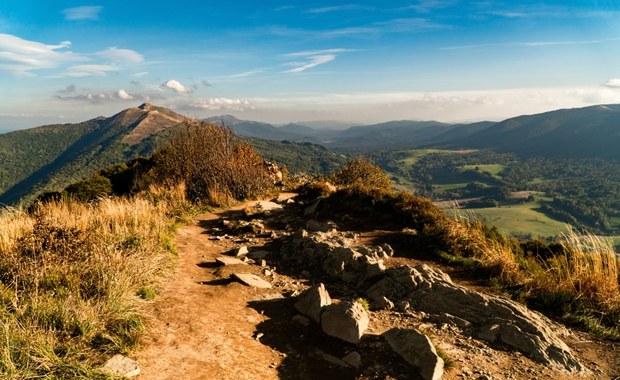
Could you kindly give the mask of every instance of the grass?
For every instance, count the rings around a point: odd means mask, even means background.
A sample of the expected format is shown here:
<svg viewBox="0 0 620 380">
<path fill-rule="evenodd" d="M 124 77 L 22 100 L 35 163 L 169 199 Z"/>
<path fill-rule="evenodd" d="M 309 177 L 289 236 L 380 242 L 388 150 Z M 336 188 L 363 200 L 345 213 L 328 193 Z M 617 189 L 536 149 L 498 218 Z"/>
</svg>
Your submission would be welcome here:
<svg viewBox="0 0 620 380">
<path fill-rule="evenodd" d="M 499 174 L 505 167 L 505 165 L 499 164 L 480 164 L 476 165 L 463 165 L 463 169 L 468 170 L 476 170 L 477 167 L 481 172 L 485 172 L 490 174 L 498 178 L 500 177 Z"/>
<path fill-rule="evenodd" d="M 534 238 L 559 236 L 568 231 L 568 225 L 564 223 L 557 221 L 535 210 L 539 207 L 539 202 L 530 202 L 528 203 L 513 205 L 507 205 L 499 207 L 489 208 L 463 209 L 471 213 L 478 219 L 490 226 L 494 226 L 501 232 L 507 235 L 518 237 L 528 236 Z M 447 210 L 449 215 L 455 211 Z"/>
<path fill-rule="evenodd" d="M 173 194 L 154 188 L 149 194 L 132 198 L 102 199 L 94 203 L 86 204 L 68 200 L 48 203 L 40 206 L 31 214 L 15 209 L 0 211 L 0 373 L 3 378 L 104 378 L 96 369 L 112 354 L 128 352 L 135 344 L 144 327 L 142 306 L 145 301 L 155 296 L 161 280 L 169 271 L 174 262 L 174 255 L 170 252 L 172 224 L 185 208 L 182 188 Z"/>
</svg>

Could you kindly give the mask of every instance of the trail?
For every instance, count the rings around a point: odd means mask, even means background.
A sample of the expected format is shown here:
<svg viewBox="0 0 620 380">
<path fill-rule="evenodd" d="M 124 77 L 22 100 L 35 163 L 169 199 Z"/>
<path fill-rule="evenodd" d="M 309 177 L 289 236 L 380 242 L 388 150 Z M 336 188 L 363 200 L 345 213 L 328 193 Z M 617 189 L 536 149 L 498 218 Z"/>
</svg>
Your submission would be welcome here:
<svg viewBox="0 0 620 380">
<path fill-rule="evenodd" d="M 231 209 L 204 215 L 193 223 L 179 229 L 177 235 L 178 265 L 165 290 L 151 306 L 153 316 L 147 324 L 147 333 L 141 344 L 142 350 L 138 352 L 137 359 L 141 366 L 141 379 L 278 379 L 276 368 L 280 363 L 282 356 L 253 337 L 256 328 L 266 317 L 248 306 L 249 301 L 275 296 L 272 289 L 261 290 L 249 287 L 237 282 L 226 282 L 218 274 L 215 258 L 233 247 L 234 243 L 209 240 L 212 236 L 206 233 L 205 227 L 213 225 L 222 216 L 238 212 L 249 204 L 243 204 Z M 249 265 L 242 269 L 247 272 Z"/>
</svg>

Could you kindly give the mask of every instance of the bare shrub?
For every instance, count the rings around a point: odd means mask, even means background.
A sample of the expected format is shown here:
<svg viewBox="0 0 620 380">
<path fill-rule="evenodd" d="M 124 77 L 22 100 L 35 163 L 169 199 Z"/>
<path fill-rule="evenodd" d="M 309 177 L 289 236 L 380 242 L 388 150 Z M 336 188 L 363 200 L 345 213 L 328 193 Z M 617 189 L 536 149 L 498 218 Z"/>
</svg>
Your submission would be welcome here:
<svg viewBox="0 0 620 380">
<path fill-rule="evenodd" d="M 269 172 L 262 159 L 250 145 L 241 143 L 230 129 L 205 122 L 192 121 L 184 123 L 173 130 L 168 139 L 161 144 L 153 156 L 158 177 L 171 184 L 185 183 L 188 197 L 192 201 L 218 205 L 223 205 L 232 201 L 255 197 L 270 190 L 273 185 Z"/>
</svg>

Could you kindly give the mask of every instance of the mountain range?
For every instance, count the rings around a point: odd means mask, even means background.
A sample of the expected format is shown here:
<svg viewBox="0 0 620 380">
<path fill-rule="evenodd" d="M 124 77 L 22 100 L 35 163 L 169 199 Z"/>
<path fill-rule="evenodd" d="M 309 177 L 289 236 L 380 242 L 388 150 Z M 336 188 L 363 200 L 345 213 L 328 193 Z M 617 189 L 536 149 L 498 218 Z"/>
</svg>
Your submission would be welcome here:
<svg viewBox="0 0 620 380">
<path fill-rule="evenodd" d="M 560 157 L 573 158 L 596 157 L 620 160 L 620 105 L 599 105 L 582 108 L 564 109 L 533 115 L 524 115 L 498 122 L 487 121 L 467 124 L 450 124 L 433 121 L 392 121 L 378 124 L 326 129 L 295 123 L 278 126 L 262 122 L 243 120 L 227 115 L 211 118 L 207 121 L 226 125 L 252 144 L 268 159 L 286 163 L 290 171 L 327 172 L 343 162 L 346 158 L 340 153 L 353 154 L 427 147 L 487 149 L 503 152 L 512 152 L 525 157 Z M 143 104 L 138 107 L 127 109 L 107 118 L 99 117 L 81 123 L 50 125 L 0 134 L 0 203 L 13 204 L 21 199 L 30 200 L 34 194 L 44 191 L 58 190 L 103 168 L 126 161 L 138 155 L 150 155 L 161 137 L 173 126 L 183 122 L 186 118 L 166 108 Z"/>
</svg>

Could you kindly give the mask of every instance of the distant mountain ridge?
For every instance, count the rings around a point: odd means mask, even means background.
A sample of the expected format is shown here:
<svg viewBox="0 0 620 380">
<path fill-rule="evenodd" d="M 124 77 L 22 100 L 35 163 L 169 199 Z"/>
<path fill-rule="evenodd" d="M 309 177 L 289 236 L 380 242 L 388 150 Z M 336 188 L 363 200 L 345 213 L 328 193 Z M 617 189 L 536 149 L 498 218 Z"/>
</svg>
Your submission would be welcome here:
<svg viewBox="0 0 620 380">
<path fill-rule="evenodd" d="M 15 131 L 0 136 L 0 204 L 14 204 L 21 200 L 27 203 L 33 199 L 36 194 L 45 191 L 57 191 L 102 169 L 125 162 L 138 155 L 151 155 L 159 139 L 166 134 L 169 129 L 189 119 L 166 108 L 145 103 L 122 111 L 110 117 L 98 117 L 81 123 L 48 125 L 35 128 Z M 317 165 L 316 172 L 333 169 L 342 162 L 343 158 L 326 150 L 322 147 L 310 144 L 292 143 L 284 144 L 258 139 L 249 139 L 265 157 L 279 161 L 290 160 L 289 169 L 294 172 L 300 170 L 315 171 L 313 165 Z"/>
</svg>

